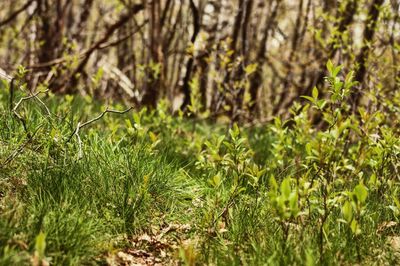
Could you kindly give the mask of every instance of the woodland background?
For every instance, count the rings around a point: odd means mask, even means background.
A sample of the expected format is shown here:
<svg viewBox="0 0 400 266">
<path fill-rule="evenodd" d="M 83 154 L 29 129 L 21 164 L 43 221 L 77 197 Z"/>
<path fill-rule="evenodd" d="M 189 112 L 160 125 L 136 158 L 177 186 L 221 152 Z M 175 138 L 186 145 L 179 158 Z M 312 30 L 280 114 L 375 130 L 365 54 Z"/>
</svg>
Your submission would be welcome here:
<svg viewBox="0 0 400 266">
<path fill-rule="evenodd" d="M 0 4 L 0 67 L 11 76 L 20 64 L 26 68 L 27 87 L 32 91 L 43 85 L 55 93 L 72 94 L 77 93 L 96 97 L 120 99 L 137 107 L 147 106 L 154 109 L 160 100 L 168 100 L 172 111 L 181 110 L 215 119 L 221 117 L 234 121 L 270 120 L 272 116 L 281 115 L 287 116 L 289 107 L 303 95 L 310 95 L 315 85 L 319 88 L 321 95 L 326 94 L 324 78 L 326 74 L 325 66 L 328 59 L 344 66 L 344 73 L 354 69 L 355 80 L 360 83 L 351 93 L 350 101 L 354 111 L 361 105 L 368 105 L 368 96 L 376 97 L 381 103 L 386 98 L 399 97 L 400 23 L 399 1 L 395 0 L 228 0 L 146 0 L 142 1 L 120 0 L 97 1 L 93 0 L 2 0 Z"/>
</svg>

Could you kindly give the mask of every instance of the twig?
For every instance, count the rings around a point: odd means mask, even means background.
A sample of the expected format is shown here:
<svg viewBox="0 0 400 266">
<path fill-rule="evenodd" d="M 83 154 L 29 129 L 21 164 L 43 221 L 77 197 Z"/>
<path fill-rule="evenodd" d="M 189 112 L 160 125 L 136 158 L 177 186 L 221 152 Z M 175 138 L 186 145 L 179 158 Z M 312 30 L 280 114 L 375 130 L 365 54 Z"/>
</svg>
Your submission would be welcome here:
<svg viewBox="0 0 400 266">
<path fill-rule="evenodd" d="M 221 213 L 213 220 L 212 225 L 215 226 L 217 222 L 222 216 L 226 215 L 227 212 L 231 206 L 235 203 L 235 199 L 237 195 L 236 193 L 240 186 L 237 184 L 233 192 L 230 196 L 226 205 Z"/>
<path fill-rule="evenodd" d="M 9 90 L 9 95 L 10 93 L 9 102 L 9 107 L 11 113 L 13 109 L 14 90 L 14 85 L 15 79 L 13 78 L 12 78 L 9 87 L 10 85 Z"/>
<path fill-rule="evenodd" d="M 120 114 L 124 114 L 132 110 L 133 108 L 134 107 L 129 107 L 129 108 L 123 111 L 121 111 L 109 109 L 109 107 L 107 106 L 105 111 L 104 111 L 98 116 L 84 123 L 78 122 L 77 126 L 66 142 L 67 143 L 71 140 L 73 136 L 77 136 L 76 137 L 78 141 L 79 150 L 78 155 L 78 159 L 81 159 L 83 155 L 82 146 L 82 142 L 80 137 L 79 134 L 80 129 L 93 123 L 101 119 L 105 114 L 110 113 Z"/>
<path fill-rule="evenodd" d="M 126 113 L 133 109 L 133 107 L 129 107 L 129 108 L 123 111 L 114 110 L 110 109 L 107 106 L 106 110 L 97 117 L 90 120 L 84 123 L 79 126 L 79 129 L 84 127 L 94 122 L 99 120 L 100 119 L 107 113 L 125 114 Z"/>
<path fill-rule="evenodd" d="M 51 116 L 51 113 L 49 109 L 46 105 L 38 96 L 39 95 L 33 95 L 36 100 L 43 106 L 46 111 L 48 116 Z M 48 90 L 44 91 L 41 91 L 44 93 L 48 91 Z"/>
<path fill-rule="evenodd" d="M 0 168 L 0 169 L 5 167 L 8 164 L 15 158 L 20 154 L 21 154 L 22 150 L 33 140 L 33 138 L 40 129 L 43 126 L 41 125 L 34 131 L 32 136 L 28 136 L 28 139 L 22 144 L 12 153 L 1 163 Z"/>
<path fill-rule="evenodd" d="M 73 134 L 76 135 L 78 142 L 79 151 L 78 152 L 78 159 L 81 159 L 83 156 L 82 143 L 81 139 L 79 135 L 80 126 L 81 126 L 79 121 L 76 129 L 76 132 Z"/>
<path fill-rule="evenodd" d="M 0 27 L 1 27 L 9 23 L 14 20 L 17 16 L 25 10 L 33 3 L 34 3 L 34 0 L 31 0 L 26 3 L 19 9 L 18 9 L 7 18 L 4 20 L 0 21 Z"/>
<path fill-rule="evenodd" d="M 17 103 L 12 110 L 15 113 L 18 108 L 21 104 L 23 102 L 29 100 L 33 98 L 37 98 L 38 95 L 42 93 L 46 93 L 50 90 L 48 89 L 47 89 L 43 91 L 39 91 L 30 95 L 31 96 L 23 97 L 17 102 Z"/>
<path fill-rule="evenodd" d="M 31 99 L 34 98 L 38 99 L 37 96 L 41 93 L 46 93 L 49 91 L 48 89 L 44 91 L 39 91 L 26 97 L 22 97 L 13 108 L 12 107 L 13 103 L 13 93 L 10 94 L 10 108 L 12 108 L 12 111 L 12 112 L 17 119 L 21 122 L 26 133 L 29 138 L 31 137 L 29 132 L 27 128 L 25 119 L 17 112 L 17 110 L 22 103 Z M 11 83 L 10 93 L 14 91 L 13 87 L 13 83 Z M 48 108 L 47 111 L 49 111 Z"/>
</svg>

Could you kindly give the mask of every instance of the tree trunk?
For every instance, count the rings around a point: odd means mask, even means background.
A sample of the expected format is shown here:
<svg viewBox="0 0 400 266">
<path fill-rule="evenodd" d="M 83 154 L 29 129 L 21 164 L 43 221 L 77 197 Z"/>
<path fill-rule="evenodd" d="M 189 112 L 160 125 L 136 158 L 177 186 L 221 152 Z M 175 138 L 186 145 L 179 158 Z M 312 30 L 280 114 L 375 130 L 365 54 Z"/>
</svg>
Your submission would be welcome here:
<svg viewBox="0 0 400 266">
<path fill-rule="evenodd" d="M 367 70 L 367 63 L 371 48 L 371 43 L 374 37 L 379 16 L 382 4 L 383 4 L 384 0 L 374 0 L 371 5 L 368 14 L 367 18 L 368 18 L 365 22 L 365 26 L 363 36 L 363 45 L 359 53 L 356 58 L 356 61 L 358 65 L 358 69 L 355 73 L 355 80 L 359 82 L 359 86 L 351 95 L 352 107 L 354 113 L 359 104 L 360 100 L 362 96 L 361 90 L 364 84 L 364 78 L 366 74 Z"/>
</svg>

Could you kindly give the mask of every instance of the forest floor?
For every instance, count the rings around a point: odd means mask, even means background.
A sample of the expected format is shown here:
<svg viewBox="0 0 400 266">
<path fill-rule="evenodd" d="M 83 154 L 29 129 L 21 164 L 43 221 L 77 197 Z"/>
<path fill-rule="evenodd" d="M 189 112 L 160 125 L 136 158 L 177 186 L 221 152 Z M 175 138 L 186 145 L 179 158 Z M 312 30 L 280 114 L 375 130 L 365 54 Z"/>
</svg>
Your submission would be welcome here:
<svg viewBox="0 0 400 266">
<path fill-rule="evenodd" d="M 400 149 L 398 132 L 381 121 L 379 125 L 362 125 L 366 136 L 354 133 L 358 130 L 346 119 L 328 129 L 314 128 L 305 113 L 299 114 L 294 127 L 286 127 L 285 122 L 278 119 L 268 125 L 250 128 L 208 123 L 201 120 L 169 115 L 166 108 L 161 105 L 154 111 L 125 110 L 123 106 L 116 104 L 109 109 L 87 97 L 41 95 L 19 102 L 25 95 L 18 91 L 10 111 L 8 90 L 0 90 L 0 265 L 196 265 L 200 264 L 221 265 L 337 265 L 394 265 L 400 260 L 400 202 L 399 169 Z"/>
</svg>

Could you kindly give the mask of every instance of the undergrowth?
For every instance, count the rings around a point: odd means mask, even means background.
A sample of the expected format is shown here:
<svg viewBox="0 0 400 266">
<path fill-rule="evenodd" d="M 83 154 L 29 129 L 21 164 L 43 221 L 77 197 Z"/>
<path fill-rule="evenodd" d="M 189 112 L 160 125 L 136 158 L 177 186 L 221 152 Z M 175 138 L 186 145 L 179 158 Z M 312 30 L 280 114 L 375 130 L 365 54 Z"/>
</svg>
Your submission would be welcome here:
<svg viewBox="0 0 400 266">
<path fill-rule="evenodd" d="M 305 103 L 293 105 L 289 121 L 277 118 L 268 125 L 250 128 L 209 123 L 205 121 L 185 118 L 183 114 L 170 116 L 166 105 L 161 103 L 155 111 L 146 110 L 122 112 L 123 106 L 115 104 L 111 110 L 87 97 L 57 96 L 47 93 L 30 95 L 26 90 L 16 90 L 10 104 L 10 84 L 3 83 L 0 94 L 0 265 L 42 265 L 123 264 L 147 256 L 154 256 L 157 263 L 164 264 L 273 265 L 395 264 L 400 258 L 400 183 L 399 97 L 382 102 L 372 99 L 368 109 L 361 108 L 353 114 L 347 100 L 354 85 L 352 73 L 339 79 L 340 68 L 328 64 L 330 96 L 321 97 L 316 87 L 311 97 L 305 97 Z M 102 113 L 102 118 L 90 121 Z"/>
</svg>

